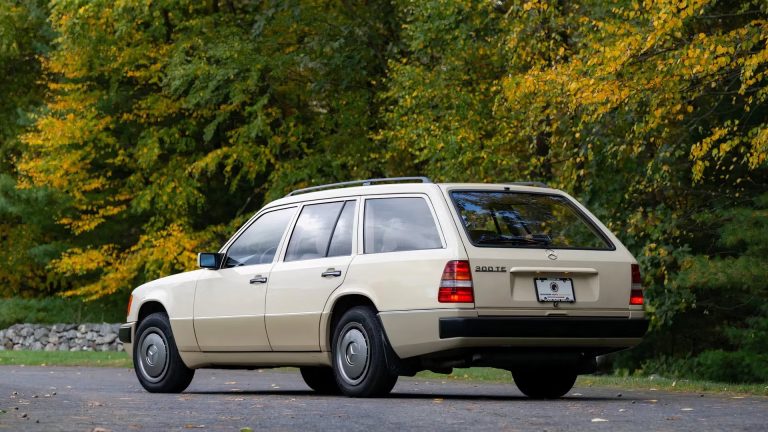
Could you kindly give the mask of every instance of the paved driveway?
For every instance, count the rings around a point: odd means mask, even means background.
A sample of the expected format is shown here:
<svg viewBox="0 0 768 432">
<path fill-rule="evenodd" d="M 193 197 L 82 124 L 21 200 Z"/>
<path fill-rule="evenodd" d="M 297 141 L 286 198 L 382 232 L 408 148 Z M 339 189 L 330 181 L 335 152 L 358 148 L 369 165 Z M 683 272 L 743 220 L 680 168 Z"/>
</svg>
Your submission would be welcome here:
<svg viewBox="0 0 768 432">
<path fill-rule="evenodd" d="M 238 430 L 250 426 L 253 430 L 352 431 L 392 430 L 479 431 L 487 430 L 576 431 L 768 431 L 768 398 L 639 391 L 625 391 L 602 388 L 576 388 L 564 399 L 553 401 L 534 401 L 523 397 L 513 384 L 482 384 L 451 380 L 425 380 L 401 378 L 391 397 L 380 399 L 356 399 L 315 395 L 305 386 L 298 373 L 259 371 L 200 370 L 187 392 L 174 395 L 150 394 L 142 390 L 130 369 L 0 366 L 0 411 L 0 430 L 49 431 L 94 431 Z"/>
</svg>

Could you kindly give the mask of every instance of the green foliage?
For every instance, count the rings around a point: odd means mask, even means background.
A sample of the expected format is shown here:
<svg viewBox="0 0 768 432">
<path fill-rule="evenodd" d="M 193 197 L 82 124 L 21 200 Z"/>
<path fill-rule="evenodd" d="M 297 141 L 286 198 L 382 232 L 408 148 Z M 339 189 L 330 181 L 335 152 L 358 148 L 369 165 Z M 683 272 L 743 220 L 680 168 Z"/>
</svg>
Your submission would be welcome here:
<svg viewBox="0 0 768 432">
<path fill-rule="evenodd" d="M 30 111 L 42 103 L 44 86 L 40 82 L 42 67 L 38 57 L 48 52 L 52 34 L 47 23 L 48 11 L 44 0 L 0 0 L 0 73 L 3 78 L 0 82 L 0 172 L 6 172 L 13 169 L 12 157 L 19 155 L 18 136 L 23 127 L 28 126 L 32 121 L 29 117 Z"/>
<path fill-rule="evenodd" d="M 96 297 L 125 290 L 146 280 L 194 267 L 194 253 L 201 249 L 215 249 L 237 225 L 266 199 L 282 195 L 287 189 L 312 182 L 369 176 L 368 164 L 357 156 L 369 148 L 375 78 L 385 72 L 384 52 L 391 31 L 388 4 L 360 5 L 305 1 L 246 3 L 64 1 L 53 4 L 49 21 L 57 34 L 54 49 L 45 61 L 50 95 L 47 106 L 23 139 L 26 146 L 18 164 L 20 189 L 49 188 L 68 204 L 53 214 L 59 224 L 70 231 L 69 247 L 48 268 L 69 281 L 67 293 Z"/>
<path fill-rule="evenodd" d="M 668 357 L 670 364 L 702 355 L 704 365 L 764 355 L 750 340 L 763 341 L 765 283 L 768 129 L 768 6 L 759 0 L 720 2 L 714 0 L 604 1 L 509 0 L 490 2 L 421 1 L 330 2 L 325 0 L 237 2 L 63 0 L 55 2 L 0 0 L 0 70 L 8 79 L 0 83 L 0 295 L 30 296 L 55 293 L 98 297 L 124 293 L 144 281 L 193 267 L 195 251 L 214 249 L 259 206 L 291 189 L 320 183 L 374 176 L 427 174 L 437 180 L 464 181 L 540 180 L 573 193 L 602 219 L 636 255 L 643 269 L 653 331 L 646 344 L 623 359 L 627 368 L 639 368 L 650 359 Z"/>
<path fill-rule="evenodd" d="M 86 302 L 81 299 L 75 298 L 48 297 L 31 299 L 11 298 L 0 299 L 0 330 L 15 324 L 22 323 L 50 324 L 63 323 L 95 323 L 106 322 L 111 323 L 122 322 L 125 318 L 127 298 L 112 297 Z"/>
<path fill-rule="evenodd" d="M 46 266 L 67 248 L 59 239 L 63 237 L 64 230 L 55 224 L 55 219 L 51 217 L 51 211 L 61 208 L 61 204 L 53 192 L 45 188 L 19 190 L 15 187 L 17 182 L 9 175 L 0 173 L 0 229 L 0 237 L 2 241 L 0 249 L 0 296 L 23 296 L 52 294 L 60 290 L 65 286 L 58 275 L 47 270 Z"/>
<path fill-rule="evenodd" d="M 626 354 L 620 362 L 621 367 L 636 367 L 643 362 L 643 371 L 666 374 L 678 377 L 698 377 L 709 380 L 733 382 L 759 382 L 767 380 L 764 369 L 768 354 L 768 304 L 764 301 L 768 296 L 768 267 L 764 266 L 768 231 L 768 193 L 741 202 L 741 206 L 715 210 L 695 216 L 697 231 L 689 238 L 697 254 L 690 253 L 680 261 L 680 268 L 666 287 L 655 288 L 654 296 L 670 304 L 655 303 L 657 319 L 662 312 L 676 311 L 672 319 L 635 350 Z M 674 304 L 676 298 L 685 298 L 685 304 Z M 659 357 L 659 351 L 664 353 L 666 357 Z"/>
<path fill-rule="evenodd" d="M 40 58 L 48 52 L 53 35 L 47 22 L 48 12 L 45 0 L 0 0 L 0 74 L 3 78 L 0 82 L 0 296 L 49 294 L 61 288 L 59 276 L 48 273 L 45 266 L 62 251 L 49 231 L 63 231 L 54 226 L 55 219 L 48 210 L 55 208 L 56 197 L 48 191 L 16 191 L 16 161 L 23 151 L 19 135 L 34 122 L 32 115 L 44 102 L 43 68 Z"/>
<path fill-rule="evenodd" d="M 765 366 L 768 362 L 768 355 L 755 354 L 754 352 L 746 351 L 727 352 L 722 350 L 708 350 L 697 356 L 695 360 L 695 375 L 703 379 L 721 382 L 752 382 L 757 383 L 768 382 L 768 373 Z"/>
</svg>

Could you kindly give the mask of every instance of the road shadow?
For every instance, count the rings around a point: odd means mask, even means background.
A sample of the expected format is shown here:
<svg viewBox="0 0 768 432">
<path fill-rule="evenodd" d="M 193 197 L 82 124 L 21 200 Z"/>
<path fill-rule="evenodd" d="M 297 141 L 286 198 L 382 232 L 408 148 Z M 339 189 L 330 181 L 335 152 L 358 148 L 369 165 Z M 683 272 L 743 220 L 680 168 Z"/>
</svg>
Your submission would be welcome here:
<svg viewBox="0 0 768 432">
<path fill-rule="evenodd" d="M 560 403 L 609 401 L 636 402 L 642 401 L 642 399 L 619 397 L 602 397 L 568 396 L 557 399 L 531 399 L 522 395 L 505 395 L 438 393 L 407 393 L 393 392 L 386 396 L 377 399 L 408 400 L 432 400 L 437 399 L 463 401 L 492 401 L 545 402 Z M 281 396 L 327 398 L 340 398 L 349 399 L 345 396 L 337 395 L 326 395 L 307 390 L 293 390 L 272 389 L 268 390 L 239 390 L 235 391 L 215 390 L 196 390 L 183 392 L 186 394 L 199 395 L 242 396 Z"/>
</svg>

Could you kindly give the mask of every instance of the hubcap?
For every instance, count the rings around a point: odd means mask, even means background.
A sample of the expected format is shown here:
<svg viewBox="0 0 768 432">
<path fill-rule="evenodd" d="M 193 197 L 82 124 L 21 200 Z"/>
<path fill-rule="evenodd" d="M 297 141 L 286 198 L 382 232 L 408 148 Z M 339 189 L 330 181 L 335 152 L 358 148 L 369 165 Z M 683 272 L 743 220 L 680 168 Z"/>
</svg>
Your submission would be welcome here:
<svg viewBox="0 0 768 432">
<path fill-rule="evenodd" d="M 369 364 L 369 349 L 368 342 L 365 331 L 358 323 L 350 323 L 345 326 L 337 343 L 336 350 L 336 362 L 343 378 L 350 384 L 355 385 L 362 381 L 365 377 Z"/>
<path fill-rule="evenodd" d="M 166 374 L 169 360 L 167 342 L 162 332 L 158 329 L 153 327 L 146 330 L 143 334 L 138 344 L 137 349 L 138 364 L 144 378 L 151 382 L 157 382 L 163 379 Z"/>
</svg>

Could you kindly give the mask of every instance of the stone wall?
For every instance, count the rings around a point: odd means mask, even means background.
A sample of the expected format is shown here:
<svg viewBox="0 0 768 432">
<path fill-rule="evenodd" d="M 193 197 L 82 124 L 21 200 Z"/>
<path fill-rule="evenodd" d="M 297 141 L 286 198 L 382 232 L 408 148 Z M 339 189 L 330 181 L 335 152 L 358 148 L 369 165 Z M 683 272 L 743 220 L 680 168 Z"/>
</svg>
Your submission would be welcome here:
<svg viewBox="0 0 768 432">
<path fill-rule="evenodd" d="M 106 323 L 94 324 L 57 324 L 51 325 L 29 324 L 16 324 L 6 329 L 0 330 L 0 350 L 69 351 L 123 351 L 123 345 L 118 339 L 118 332 L 120 324 L 110 324 Z"/>
</svg>

